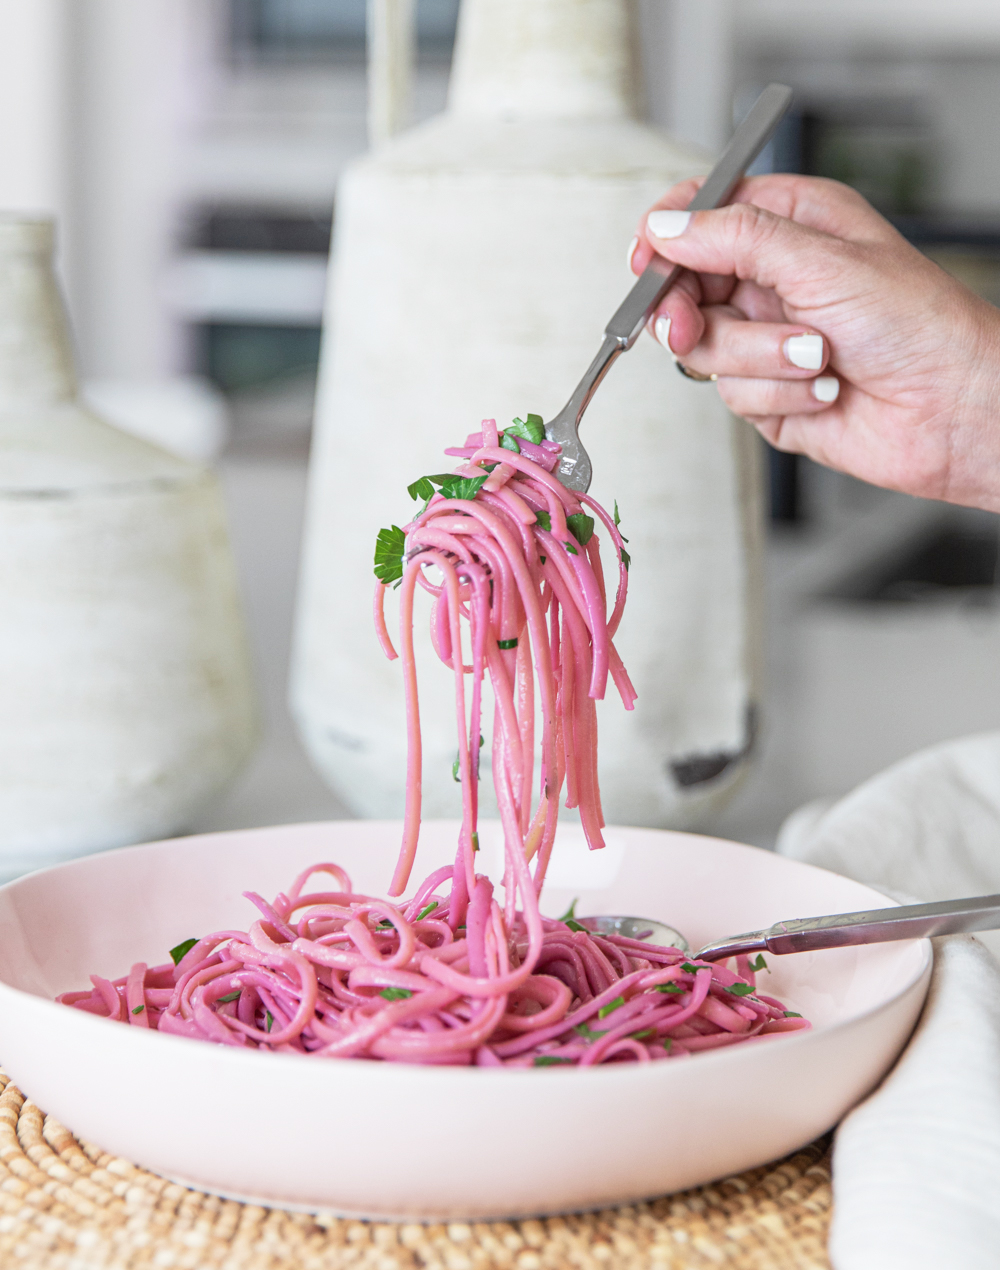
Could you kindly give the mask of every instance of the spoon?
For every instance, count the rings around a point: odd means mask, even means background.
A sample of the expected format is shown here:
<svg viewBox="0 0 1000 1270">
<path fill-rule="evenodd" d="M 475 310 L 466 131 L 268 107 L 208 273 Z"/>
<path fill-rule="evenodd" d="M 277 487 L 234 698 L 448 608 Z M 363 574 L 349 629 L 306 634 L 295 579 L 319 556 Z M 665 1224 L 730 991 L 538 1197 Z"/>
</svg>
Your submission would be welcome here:
<svg viewBox="0 0 1000 1270">
<path fill-rule="evenodd" d="M 562 446 L 558 475 L 564 486 L 584 494 L 592 483 L 592 463 L 579 438 L 579 423 L 597 388 L 616 359 L 633 346 L 650 316 L 683 270 L 655 255 L 606 326 L 601 348 L 565 406 L 545 428 L 546 438 Z M 748 168 L 770 138 L 791 102 L 793 92 L 786 86 L 772 83 L 762 93 L 737 129 L 725 151 L 688 207 L 691 211 L 712 209 L 723 205 L 731 195 Z"/>
<path fill-rule="evenodd" d="M 749 932 L 706 944 L 695 955 L 695 960 L 718 961 L 738 955 L 765 951 L 775 955 L 1000 928 L 1000 893 L 986 896 L 781 921 L 764 930 Z M 690 945 L 678 931 L 658 921 L 630 916 L 599 916 L 575 918 L 582 927 L 599 934 L 616 934 L 690 951 Z"/>
</svg>

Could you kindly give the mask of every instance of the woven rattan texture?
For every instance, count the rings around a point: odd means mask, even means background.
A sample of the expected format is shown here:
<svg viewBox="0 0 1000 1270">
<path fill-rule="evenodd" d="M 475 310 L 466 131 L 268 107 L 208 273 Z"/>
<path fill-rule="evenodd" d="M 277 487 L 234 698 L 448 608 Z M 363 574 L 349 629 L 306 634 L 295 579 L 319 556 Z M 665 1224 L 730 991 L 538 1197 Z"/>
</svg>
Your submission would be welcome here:
<svg viewBox="0 0 1000 1270">
<path fill-rule="evenodd" d="M 0 1267 L 4 1270 L 167 1270 L 170 1266 L 192 1270 L 370 1270 L 481 1270 L 501 1266 L 516 1270 L 713 1268 L 728 1270 L 829 1270 L 825 1244 L 831 1206 L 829 1146 L 825 1139 L 778 1163 L 708 1186 L 650 1202 L 593 1213 L 508 1223 L 391 1224 L 308 1216 L 229 1201 L 178 1186 L 78 1140 L 29 1101 L 0 1072 Z"/>
</svg>

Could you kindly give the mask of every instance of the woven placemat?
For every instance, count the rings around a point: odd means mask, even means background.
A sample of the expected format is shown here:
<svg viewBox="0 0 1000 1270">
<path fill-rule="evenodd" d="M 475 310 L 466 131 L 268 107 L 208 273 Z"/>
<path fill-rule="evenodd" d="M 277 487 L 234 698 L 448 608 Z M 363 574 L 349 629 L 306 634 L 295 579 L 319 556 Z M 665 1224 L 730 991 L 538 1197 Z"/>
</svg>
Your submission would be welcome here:
<svg viewBox="0 0 1000 1270">
<path fill-rule="evenodd" d="M 825 1245 L 831 1207 L 829 1139 L 823 1139 L 779 1162 L 717 1183 L 652 1201 L 598 1212 L 519 1222 L 394 1224 L 311 1216 L 225 1200 L 174 1184 L 79 1140 L 30 1101 L 0 1073 L 0 1268 L 42 1270 L 168 1270 L 341 1270 L 474 1270 L 500 1266 L 519 1270 L 617 1270 L 722 1267 L 726 1270 L 830 1270 Z"/>
</svg>

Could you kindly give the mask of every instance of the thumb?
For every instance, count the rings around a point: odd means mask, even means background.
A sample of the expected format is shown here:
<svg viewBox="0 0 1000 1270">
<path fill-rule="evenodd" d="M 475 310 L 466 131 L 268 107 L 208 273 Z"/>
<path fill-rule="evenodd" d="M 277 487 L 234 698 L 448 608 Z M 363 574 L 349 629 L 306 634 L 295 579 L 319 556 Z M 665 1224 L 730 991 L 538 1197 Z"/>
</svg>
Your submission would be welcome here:
<svg viewBox="0 0 1000 1270">
<path fill-rule="evenodd" d="M 792 300 L 809 282 L 823 280 L 826 287 L 830 287 L 852 246 L 843 240 L 748 203 L 736 203 L 719 209 L 693 212 L 659 208 L 647 214 L 646 237 L 654 251 L 671 262 L 700 273 L 733 276 L 776 291 L 781 297 Z"/>
</svg>

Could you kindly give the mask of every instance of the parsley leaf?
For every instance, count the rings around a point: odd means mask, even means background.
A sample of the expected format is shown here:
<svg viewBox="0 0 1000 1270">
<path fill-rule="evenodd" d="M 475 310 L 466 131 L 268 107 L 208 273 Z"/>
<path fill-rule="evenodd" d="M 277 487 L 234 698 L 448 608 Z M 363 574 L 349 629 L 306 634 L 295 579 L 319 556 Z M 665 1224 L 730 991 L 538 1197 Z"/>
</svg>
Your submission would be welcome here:
<svg viewBox="0 0 1000 1270">
<path fill-rule="evenodd" d="M 569 918 L 565 923 L 570 930 L 575 932 L 590 933 L 587 928 L 573 918 Z"/>
<path fill-rule="evenodd" d="M 565 548 L 570 554 L 577 555 L 579 554 L 575 547 L 574 548 L 570 542 L 567 541 L 563 543 Z"/>
<path fill-rule="evenodd" d="M 784 1011 L 783 1013 L 785 1018 L 791 1017 L 795 1018 L 799 1018 L 803 1017 L 800 1013 L 791 1011 Z"/>
<path fill-rule="evenodd" d="M 137 1015 L 141 1013 L 145 1010 L 145 1004 L 141 1004 L 133 1008 L 131 1012 L 133 1015 Z"/>
<path fill-rule="evenodd" d="M 575 906 L 579 901 L 579 897 L 575 897 L 567 910 L 558 920 L 565 922 L 575 917 Z"/>
<path fill-rule="evenodd" d="M 666 1036 L 663 1040 L 663 1046 L 665 1051 L 669 1054 L 671 1050 L 672 1044 L 672 1038 Z"/>
<path fill-rule="evenodd" d="M 377 924 L 377 928 L 393 928 L 394 924 L 391 920 L 387 918 L 382 918 Z"/>
<path fill-rule="evenodd" d="M 191 938 L 180 943 L 168 952 L 176 966 L 183 958 L 195 945 L 199 940 L 196 938 Z"/>
<path fill-rule="evenodd" d="M 687 973 L 696 974 L 699 969 L 704 967 L 699 967 L 689 962 L 683 962 L 680 967 L 681 971 Z"/>
<path fill-rule="evenodd" d="M 511 639 L 499 640 L 498 643 L 498 648 L 501 650 L 508 650 L 516 648 L 518 644 L 518 638 L 516 637 Z"/>
<path fill-rule="evenodd" d="M 505 430 L 505 435 L 513 435 L 527 440 L 538 446 L 544 438 L 544 423 L 540 415 L 529 413 L 524 420 L 516 417 L 513 421 L 513 426 Z"/>
<path fill-rule="evenodd" d="M 473 851 L 478 852 L 480 848 L 478 833 L 479 832 L 475 831 L 471 834 L 471 840 Z"/>
<path fill-rule="evenodd" d="M 217 1004 L 229 1003 L 238 999 L 242 992 L 238 989 L 217 999 Z"/>
<path fill-rule="evenodd" d="M 600 1008 L 598 1012 L 598 1017 L 602 1019 L 606 1017 L 625 1003 L 623 996 L 618 996 L 617 998 Z"/>
<path fill-rule="evenodd" d="M 551 517 L 549 511 L 538 511 L 536 514 L 536 521 L 539 527 L 547 531 L 551 532 Z"/>
<path fill-rule="evenodd" d="M 632 1039 L 639 1040 L 645 1039 L 654 1035 L 655 1028 L 648 1028 L 641 1031 L 637 1032 L 631 1034 Z"/>
<path fill-rule="evenodd" d="M 586 546 L 593 534 L 595 525 L 595 519 L 584 513 L 577 513 L 566 517 L 568 529 L 582 546 Z"/>
<path fill-rule="evenodd" d="M 269 1033 L 272 1029 L 274 1018 L 270 1011 L 265 1011 L 266 1021 L 266 1031 Z"/>
<path fill-rule="evenodd" d="M 620 551 L 620 558 L 627 573 L 630 568 L 631 558 L 629 553 L 623 548 Z"/>
<path fill-rule="evenodd" d="M 419 921 L 425 919 L 432 911 L 438 907 L 438 901 L 432 901 L 418 914 L 415 920 Z"/>
<path fill-rule="evenodd" d="M 500 447 L 514 452 L 520 455 L 520 446 L 514 435 L 512 435 L 512 430 L 509 430 L 500 437 Z"/>
<path fill-rule="evenodd" d="M 541 556 L 540 557 L 540 562 L 543 566 L 546 563 L 547 557 L 543 555 Z"/>
<path fill-rule="evenodd" d="M 594 1030 L 587 1023 L 582 1023 L 574 1026 L 574 1031 L 583 1038 L 589 1041 L 596 1040 L 607 1034 L 607 1030 Z"/>
<path fill-rule="evenodd" d="M 620 525 L 620 518 L 617 503 L 615 499 L 614 506 L 614 524 L 617 529 Z M 624 543 L 629 541 L 624 535 L 620 535 Z"/>
<path fill-rule="evenodd" d="M 755 960 L 749 962 L 750 968 L 757 973 L 768 969 L 767 964 L 762 954 L 759 954 Z"/>
<path fill-rule="evenodd" d="M 543 1067 L 559 1065 L 573 1064 L 574 1060 L 551 1055 L 539 1055 L 534 1058 L 533 1063 L 533 1067 Z"/>
<path fill-rule="evenodd" d="M 413 997 L 413 992 L 404 988 L 392 987 L 386 987 L 380 991 L 379 995 L 388 1001 L 393 1001 L 407 999 Z"/>
<path fill-rule="evenodd" d="M 447 499 L 472 500 L 488 478 L 487 474 L 477 477 L 464 477 L 452 475 L 441 482 L 441 493 Z"/>
<path fill-rule="evenodd" d="M 454 781 L 460 783 L 461 779 L 460 772 L 460 758 L 457 757 L 454 761 L 452 767 L 452 775 Z"/>
<path fill-rule="evenodd" d="M 655 990 L 662 993 L 681 994 L 687 991 L 683 986 L 672 982 L 657 985 Z"/>
<path fill-rule="evenodd" d="M 411 498 L 417 501 L 421 499 L 429 500 L 434 494 L 434 487 L 430 478 L 425 476 L 407 486 L 407 491 Z"/>
<path fill-rule="evenodd" d="M 405 546 L 405 534 L 400 527 L 393 525 L 389 528 L 383 528 L 378 531 L 374 559 L 374 574 L 385 585 L 403 577 L 403 554 Z"/>
<path fill-rule="evenodd" d="M 742 983 L 735 983 L 724 987 L 725 991 L 737 997 L 744 997 L 750 995 L 754 990 L 753 985 Z"/>
</svg>

